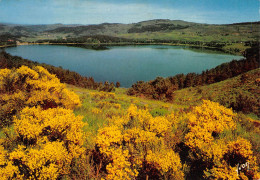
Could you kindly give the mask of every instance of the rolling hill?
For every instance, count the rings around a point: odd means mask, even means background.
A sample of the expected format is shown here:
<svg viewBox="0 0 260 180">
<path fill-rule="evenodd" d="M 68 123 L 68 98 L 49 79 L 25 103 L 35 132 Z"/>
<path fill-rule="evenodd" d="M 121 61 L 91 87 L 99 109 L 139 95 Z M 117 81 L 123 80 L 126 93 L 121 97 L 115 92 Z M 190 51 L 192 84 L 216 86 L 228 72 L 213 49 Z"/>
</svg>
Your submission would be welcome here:
<svg viewBox="0 0 260 180">
<path fill-rule="evenodd" d="M 26 25 L 0 24 L 0 35 L 6 34 L 8 33 L 13 36 L 19 36 L 20 40 L 29 41 L 32 39 L 36 40 L 43 39 L 71 38 L 69 37 L 77 38 L 82 36 L 97 35 L 103 35 L 126 38 L 129 39 L 158 40 L 169 40 L 204 41 L 210 42 L 211 41 L 227 42 L 244 41 L 255 41 L 259 36 L 259 32 L 260 22 L 228 24 L 226 25 L 204 24 L 195 23 L 178 20 L 156 19 L 157 20 L 152 20 L 129 24 L 107 23 L 92 25 L 65 25 L 61 24 L 41 25 Z"/>
</svg>

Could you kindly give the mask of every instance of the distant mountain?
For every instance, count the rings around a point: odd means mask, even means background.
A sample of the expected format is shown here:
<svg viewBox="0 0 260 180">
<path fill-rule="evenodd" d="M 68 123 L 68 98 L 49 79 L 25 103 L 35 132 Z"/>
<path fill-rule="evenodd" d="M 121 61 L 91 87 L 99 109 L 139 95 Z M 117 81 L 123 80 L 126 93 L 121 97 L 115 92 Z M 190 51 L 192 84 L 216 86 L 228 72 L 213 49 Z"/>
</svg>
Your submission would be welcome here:
<svg viewBox="0 0 260 180">
<path fill-rule="evenodd" d="M 16 33 L 34 33 L 47 31 L 62 27 L 75 27 L 79 25 L 67 25 L 59 24 L 41 25 L 20 25 L 14 24 L 0 23 L 0 34 L 8 32 L 9 33 L 15 34 Z"/>
<path fill-rule="evenodd" d="M 57 28 L 66 27 L 75 27 L 80 25 L 70 25 L 56 24 L 52 24 L 50 25 L 27 25 L 23 26 L 35 32 L 40 32 L 52 30 Z"/>
<path fill-rule="evenodd" d="M 0 23 L 0 34 L 7 33 L 7 32 L 13 35 L 22 34 L 27 36 L 29 32 L 30 33 L 43 33 L 41 32 L 50 33 L 54 33 L 70 34 L 75 36 L 94 35 L 113 35 L 129 33 L 141 33 L 146 32 L 169 31 L 179 29 L 184 29 L 197 24 L 193 23 L 179 20 L 157 19 L 154 20 L 142 21 L 142 22 L 130 24 L 106 23 L 95 25 L 65 25 L 61 24 L 39 25 L 20 25 L 8 24 Z"/>
<path fill-rule="evenodd" d="M 74 27 L 61 27 L 51 30 L 50 30 L 46 32 L 53 33 L 70 33 L 74 35 L 82 35 L 80 36 L 89 35 L 113 35 L 131 33 L 155 32 L 165 31 L 169 31 L 177 29 L 184 29 L 196 24 L 197 23 L 193 23 L 177 20 L 173 20 L 175 21 L 169 20 L 158 19 L 156 20 L 142 21 L 142 22 L 130 24 L 123 24 L 105 23 L 97 25 L 78 26 Z"/>
<path fill-rule="evenodd" d="M 8 38 L 13 36 L 24 41 L 51 40 L 73 38 L 79 38 L 89 36 L 94 36 L 98 35 L 115 37 L 127 39 L 142 40 L 156 40 L 171 41 L 208 42 L 229 42 L 252 41 L 257 41 L 259 38 L 260 26 L 260 22 L 247 22 L 224 25 L 201 24 L 199 23 L 188 22 L 180 20 L 159 19 L 155 19 L 129 24 L 107 23 L 92 25 L 78 25 L 80 24 L 72 25 L 57 24 L 43 25 L 23 25 L 0 23 L 0 36 L 8 34 Z"/>
</svg>

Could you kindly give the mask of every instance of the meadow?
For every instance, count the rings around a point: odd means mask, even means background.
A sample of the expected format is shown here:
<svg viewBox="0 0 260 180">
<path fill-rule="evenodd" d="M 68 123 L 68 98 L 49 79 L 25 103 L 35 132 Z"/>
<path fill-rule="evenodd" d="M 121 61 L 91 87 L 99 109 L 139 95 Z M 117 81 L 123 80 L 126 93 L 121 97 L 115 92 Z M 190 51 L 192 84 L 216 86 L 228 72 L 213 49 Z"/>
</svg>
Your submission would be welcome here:
<svg viewBox="0 0 260 180">
<path fill-rule="evenodd" d="M 219 102 L 224 105 L 228 104 L 227 100 L 235 96 L 237 92 L 250 90 L 249 98 L 256 95 L 255 99 L 259 102 L 259 96 L 256 92 L 259 88 L 259 68 L 234 78 L 210 85 L 198 87 L 193 87 L 175 91 L 173 102 L 168 102 L 148 99 L 144 97 L 127 96 L 125 88 L 116 88 L 114 92 L 106 92 L 88 89 L 62 84 L 59 79 L 40 66 L 29 68 L 25 66 L 18 68 L 0 70 L 1 113 L 0 152 L 0 179 L 259 179 L 260 126 L 256 115 L 234 111 L 217 103 Z M 236 86 L 242 82 L 244 86 Z"/>
</svg>

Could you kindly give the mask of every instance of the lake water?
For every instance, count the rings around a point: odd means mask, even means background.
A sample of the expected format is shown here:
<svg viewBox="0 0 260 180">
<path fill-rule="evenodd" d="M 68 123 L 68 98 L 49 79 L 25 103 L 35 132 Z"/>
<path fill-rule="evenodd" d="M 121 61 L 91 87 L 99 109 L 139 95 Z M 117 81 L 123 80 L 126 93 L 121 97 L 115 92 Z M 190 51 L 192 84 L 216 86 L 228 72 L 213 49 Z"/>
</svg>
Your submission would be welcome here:
<svg viewBox="0 0 260 180">
<path fill-rule="evenodd" d="M 22 46 L 7 48 L 6 51 L 11 54 L 42 63 L 50 64 L 55 66 L 59 66 L 77 72 L 82 75 L 87 76 L 92 76 L 97 81 L 120 82 L 122 87 L 129 87 L 134 83 L 141 80 L 146 81 L 154 79 L 159 76 L 166 77 L 182 73 L 186 74 L 191 72 L 200 73 L 204 70 L 213 68 L 223 63 L 228 62 L 234 59 L 241 59 L 241 56 L 236 56 L 213 51 L 193 49 L 176 46 L 163 46 L 159 45 L 139 46 L 116 46 L 110 47 L 106 50 L 96 50 L 65 46 L 51 45 L 31 45 L 29 46 Z"/>
</svg>

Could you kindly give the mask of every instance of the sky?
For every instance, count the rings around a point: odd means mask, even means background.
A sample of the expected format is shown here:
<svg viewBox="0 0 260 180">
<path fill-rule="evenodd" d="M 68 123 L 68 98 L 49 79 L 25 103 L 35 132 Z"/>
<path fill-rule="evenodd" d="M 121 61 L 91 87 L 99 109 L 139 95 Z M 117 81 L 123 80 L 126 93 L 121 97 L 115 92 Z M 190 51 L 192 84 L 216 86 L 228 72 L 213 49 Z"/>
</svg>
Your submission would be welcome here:
<svg viewBox="0 0 260 180">
<path fill-rule="evenodd" d="M 147 20 L 156 19 L 182 20 L 192 22 L 214 24 L 226 24 L 244 22 L 259 21 L 259 8 L 260 0 L 0 0 L 0 22 L 19 24 L 53 24 L 57 23 L 68 24 L 98 24 L 107 22 L 108 23 L 134 23 Z"/>
</svg>

